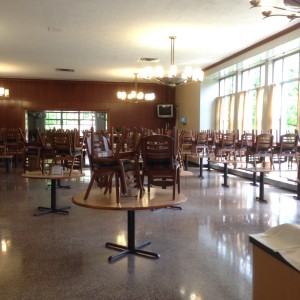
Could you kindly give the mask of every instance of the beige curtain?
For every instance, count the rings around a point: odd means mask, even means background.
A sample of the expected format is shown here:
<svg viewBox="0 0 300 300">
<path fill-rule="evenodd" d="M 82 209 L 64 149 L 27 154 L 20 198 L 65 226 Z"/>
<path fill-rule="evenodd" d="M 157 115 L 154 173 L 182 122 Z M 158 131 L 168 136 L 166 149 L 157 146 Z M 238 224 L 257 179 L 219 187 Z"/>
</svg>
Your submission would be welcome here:
<svg viewBox="0 0 300 300">
<path fill-rule="evenodd" d="M 263 109 L 263 105 L 264 89 L 263 87 L 256 89 L 256 130 L 261 131 L 262 129 L 262 122 L 263 114 L 262 116 Z"/>
<path fill-rule="evenodd" d="M 229 130 L 232 131 L 234 126 L 234 116 L 235 100 L 235 96 L 234 94 L 230 96 L 229 113 Z"/>
<path fill-rule="evenodd" d="M 244 129 L 244 124 L 245 104 L 246 92 L 241 92 L 239 93 L 238 94 L 238 99 L 237 116 L 237 124 L 238 128 L 237 128 L 241 134 L 243 133 Z"/>
<path fill-rule="evenodd" d="M 216 98 L 216 102 L 215 119 L 215 130 L 220 130 L 221 114 L 222 97 L 218 97 Z"/>
<path fill-rule="evenodd" d="M 276 86 L 277 85 L 273 84 L 268 87 L 269 89 L 267 103 L 267 121 L 266 128 L 261 128 L 264 129 L 269 129 L 273 127 L 273 116 L 274 118 L 273 111 L 273 103 L 276 103 Z"/>
</svg>

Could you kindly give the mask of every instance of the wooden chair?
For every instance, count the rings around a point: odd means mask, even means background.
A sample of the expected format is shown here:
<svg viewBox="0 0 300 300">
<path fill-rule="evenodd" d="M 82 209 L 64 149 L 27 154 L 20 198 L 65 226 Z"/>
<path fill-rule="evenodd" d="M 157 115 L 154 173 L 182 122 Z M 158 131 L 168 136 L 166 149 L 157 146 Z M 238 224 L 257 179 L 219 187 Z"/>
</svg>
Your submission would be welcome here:
<svg viewBox="0 0 300 300">
<path fill-rule="evenodd" d="M 12 155 L 14 158 L 15 164 L 17 167 L 20 157 L 22 157 L 24 148 L 23 145 L 23 143 L 18 128 L 10 128 L 6 130 L 6 136 L 5 140 L 7 149 L 7 153 L 8 155 Z"/>
<path fill-rule="evenodd" d="M 194 142 L 193 138 L 193 134 L 191 130 L 187 130 L 183 132 L 183 134 L 181 142 L 181 150 L 183 154 L 188 153 L 188 154 L 192 153 L 193 149 Z"/>
<path fill-rule="evenodd" d="M 112 189 L 112 180 L 117 171 L 118 166 L 113 158 L 101 157 L 102 151 L 104 151 L 103 143 L 99 135 L 95 134 L 93 128 L 90 134 L 87 135 L 86 142 L 87 150 L 89 161 L 91 173 L 91 178 L 84 197 L 85 201 L 88 197 L 91 189 L 95 181 L 100 189 L 104 188 L 104 195 L 108 192 L 111 193 Z M 116 193 L 117 201 L 119 201 L 119 181 L 116 175 Z"/>
<path fill-rule="evenodd" d="M 277 145 L 274 149 L 273 154 L 276 155 L 278 163 L 279 163 L 279 169 L 281 173 L 281 163 L 284 162 L 288 161 L 288 168 L 290 163 L 292 164 L 293 159 L 295 159 L 298 167 L 297 145 L 298 147 L 298 135 L 296 134 L 285 134 L 280 136 L 280 140 L 279 145 Z"/>
<path fill-rule="evenodd" d="M 196 153 L 204 155 L 208 155 L 208 132 L 204 131 L 201 131 L 197 133 L 196 142 L 195 149 L 196 147 Z"/>
<path fill-rule="evenodd" d="M 21 128 L 18 128 L 19 134 L 21 138 L 21 140 L 23 144 L 23 158 L 22 165 L 24 172 L 31 171 L 41 171 L 41 145 L 36 143 L 29 143 L 26 138 Z"/>
<path fill-rule="evenodd" d="M 62 166 L 70 170 L 70 176 L 73 170 L 74 169 L 79 169 L 82 174 L 83 162 L 82 148 L 74 148 L 74 145 L 72 133 L 67 131 L 65 132 L 55 132 L 53 135 L 53 162 L 56 163 L 59 161 Z"/>
<path fill-rule="evenodd" d="M 269 156 L 271 166 L 269 167 L 274 168 L 273 161 L 273 135 L 269 133 L 264 133 L 256 136 L 255 144 L 247 149 L 246 162 L 246 168 L 248 167 L 248 163 L 251 163 L 251 158 L 255 168 L 257 168 L 257 163 L 263 163 L 263 167 L 265 164 L 265 158 Z"/>
<path fill-rule="evenodd" d="M 124 152 L 122 150 L 124 140 L 120 140 L 117 146 L 116 151 L 111 153 L 111 156 L 107 156 L 108 150 L 105 145 L 109 145 L 107 139 L 104 135 L 95 135 L 93 128 L 92 127 L 91 133 L 87 138 L 87 147 L 91 170 L 91 179 L 85 194 L 84 199 L 87 199 L 94 182 L 96 181 L 98 186 L 100 189 L 104 188 L 104 195 L 108 192 L 111 193 L 112 189 L 112 180 L 115 175 L 116 197 L 118 204 L 120 200 L 120 187 L 123 195 L 131 195 L 132 190 L 138 188 L 142 193 L 142 185 L 138 160 L 139 156 L 140 148 L 141 134 L 136 134 L 134 148 Z M 102 156 L 104 150 L 106 157 Z"/>
<path fill-rule="evenodd" d="M 144 182 L 144 177 L 147 176 L 148 178 L 148 192 L 149 194 L 151 185 L 158 186 L 165 188 L 168 186 L 172 186 L 173 188 L 172 198 L 175 199 L 176 183 L 178 189 L 178 193 L 180 193 L 180 165 L 176 157 L 175 142 L 174 138 L 169 136 L 163 135 L 150 135 L 142 138 L 142 143 L 141 150 L 143 161 L 142 179 Z"/>
<path fill-rule="evenodd" d="M 247 152 L 247 149 L 253 147 L 255 139 L 254 131 L 251 132 L 253 133 L 248 132 L 244 132 L 241 137 L 241 138 L 236 145 L 236 151 L 237 155 L 239 155 L 241 161 L 242 159 L 242 157 L 246 156 Z"/>
<path fill-rule="evenodd" d="M 236 142 L 235 133 L 223 133 L 220 135 L 220 139 L 218 144 L 216 144 L 216 146 L 215 153 L 216 157 L 222 157 L 220 158 L 230 159 L 231 155 L 233 155 L 235 161 L 236 159 L 236 148 L 235 146 Z"/>
<path fill-rule="evenodd" d="M 130 145 L 128 144 L 125 151 L 117 151 L 125 148 L 121 145 L 118 146 L 115 158 L 119 165 L 120 169 L 119 171 L 120 173 L 121 188 L 122 188 L 124 194 L 128 195 L 132 195 L 132 190 L 139 189 L 141 195 L 143 188 L 140 171 L 140 161 L 139 161 L 141 149 L 141 145 L 142 135 L 137 132 L 132 132 L 131 137 L 131 141 Z M 121 141 L 121 144 L 124 144 L 125 141 Z"/>
<path fill-rule="evenodd" d="M 40 155 L 41 151 L 41 147 L 29 145 L 28 145 L 24 148 L 23 159 L 23 168 L 24 172 L 39 171 L 41 171 L 41 159 Z"/>
<path fill-rule="evenodd" d="M 44 173 L 47 165 L 51 164 L 55 153 L 53 141 L 53 137 L 55 133 L 55 129 L 51 130 L 47 130 L 43 132 L 42 132 L 38 129 L 36 129 L 36 137 L 37 135 L 36 145 L 41 147 L 40 155 L 41 163 L 41 168 L 43 175 Z"/>
</svg>

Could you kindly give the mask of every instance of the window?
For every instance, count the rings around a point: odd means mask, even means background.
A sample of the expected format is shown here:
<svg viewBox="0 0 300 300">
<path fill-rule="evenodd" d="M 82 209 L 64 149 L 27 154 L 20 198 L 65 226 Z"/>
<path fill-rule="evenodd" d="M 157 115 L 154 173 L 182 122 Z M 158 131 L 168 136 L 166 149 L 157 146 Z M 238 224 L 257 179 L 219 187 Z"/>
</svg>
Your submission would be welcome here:
<svg viewBox="0 0 300 300">
<path fill-rule="evenodd" d="M 220 130 L 224 130 L 224 131 L 229 129 L 230 115 L 230 95 L 234 93 L 235 92 L 235 88 L 236 76 L 230 76 L 225 78 L 224 78 L 219 81 L 219 90 L 220 96 L 222 96 L 223 97 L 221 102 L 220 111 Z"/>
<path fill-rule="evenodd" d="M 273 81 L 275 84 L 276 93 L 273 97 L 273 114 L 272 127 L 274 132 L 278 132 L 279 135 L 283 134 L 287 132 L 292 132 L 299 127 L 299 118 L 298 114 L 299 104 L 299 53 L 297 53 L 275 60 L 274 62 Z"/>
<path fill-rule="evenodd" d="M 76 128 L 80 131 L 89 129 L 92 127 L 99 129 L 106 130 L 108 126 L 107 125 L 107 112 L 86 112 L 78 111 L 74 112 L 70 111 L 45 111 L 45 130 L 56 128 L 57 129 L 67 129 L 71 130 Z"/>
<path fill-rule="evenodd" d="M 254 128 L 256 128 L 257 110 L 258 109 L 257 104 L 257 88 L 265 85 L 265 65 L 255 67 L 251 68 L 242 72 L 242 90 L 246 92 L 244 107 L 243 129 L 245 131 L 250 131 Z M 258 108 L 261 109 L 263 108 Z"/>
</svg>

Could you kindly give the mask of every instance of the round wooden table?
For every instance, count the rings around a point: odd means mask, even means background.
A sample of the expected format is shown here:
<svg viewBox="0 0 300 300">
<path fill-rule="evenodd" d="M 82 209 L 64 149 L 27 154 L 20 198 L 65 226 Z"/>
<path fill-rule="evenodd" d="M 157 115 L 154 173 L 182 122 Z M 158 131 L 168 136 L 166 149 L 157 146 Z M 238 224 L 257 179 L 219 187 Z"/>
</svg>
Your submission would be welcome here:
<svg viewBox="0 0 300 300">
<path fill-rule="evenodd" d="M 116 197 L 115 193 L 103 195 L 97 190 L 92 190 L 87 200 L 84 200 L 85 191 L 73 196 L 72 200 L 74 204 L 84 207 L 89 208 L 105 210 L 111 210 L 118 211 L 123 210 L 128 212 L 127 233 L 127 246 L 111 243 L 106 243 L 106 247 L 109 248 L 120 251 L 120 252 L 109 257 L 107 261 L 111 262 L 124 256 L 130 253 L 144 256 L 150 258 L 159 258 L 160 254 L 142 250 L 147 245 L 151 244 L 151 241 L 147 241 L 137 245 L 135 245 L 135 211 L 140 210 L 146 210 L 166 208 L 185 202 L 187 198 L 183 193 L 175 193 L 175 200 L 172 200 L 172 190 L 160 189 L 152 188 L 149 193 L 146 191 L 136 197 L 122 197 L 121 195 L 120 203 L 116 203 Z"/>
<path fill-rule="evenodd" d="M 26 178 L 33 179 L 42 179 L 51 180 L 51 207 L 38 207 L 39 212 L 38 212 L 33 215 L 38 216 L 44 214 L 51 213 L 55 213 L 66 214 L 70 213 L 65 209 L 70 209 L 70 206 L 66 206 L 61 208 L 57 208 L 56 205 L 56 197 L 57 181 L 61 180 L 62 179 L 79 178 L 85 175 L 85 174 L 78 171 L 72 171 L 71 176 L 69 171 L 67 171 L 62 174 L 55 174 L 43 173 L 40 171 L 36 171 L 32 172 L 29 172 L 21 174 L 21 176 Z"/>
</svg>

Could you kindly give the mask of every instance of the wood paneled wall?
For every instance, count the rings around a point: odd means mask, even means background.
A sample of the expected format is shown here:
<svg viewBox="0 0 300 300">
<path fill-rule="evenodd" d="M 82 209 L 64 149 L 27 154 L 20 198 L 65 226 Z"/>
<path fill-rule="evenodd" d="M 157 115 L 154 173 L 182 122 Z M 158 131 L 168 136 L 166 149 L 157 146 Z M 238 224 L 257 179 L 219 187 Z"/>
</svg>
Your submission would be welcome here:
<svg viewBox="0 0 300 300">
<path fill-rule="evenodd" d="M 4 86 L 10 90 L 10 97 L 7 99 L 0 99 L 0 127 L 25 127 L 25 110 L 35 110 L 98 111 L 108 111 L 109 126 L 120 127 L 125 126 L 131 128 L 135 127 L 158 128 L 164 128 L 168 122 L 169 126 L 175 126 L 175 119 L 158 119 L 156 112 L 156 106 L 160 103 L 175 103 L 175 89 L 157 84 L 149 83 L 138 83 L 138 90 L 145 92 L 155 92 L 156 96 L 156 100 L 138 104 L 123 102 L 117 99 L 116 94 L 118 90 L 123 90 L 130 92 L 134 87 L 134 83 L 111 83 L 103 82 L 81 81 L 48 80 L 28 79 L 0 79 L 0 86 Z"/>
</svg>

